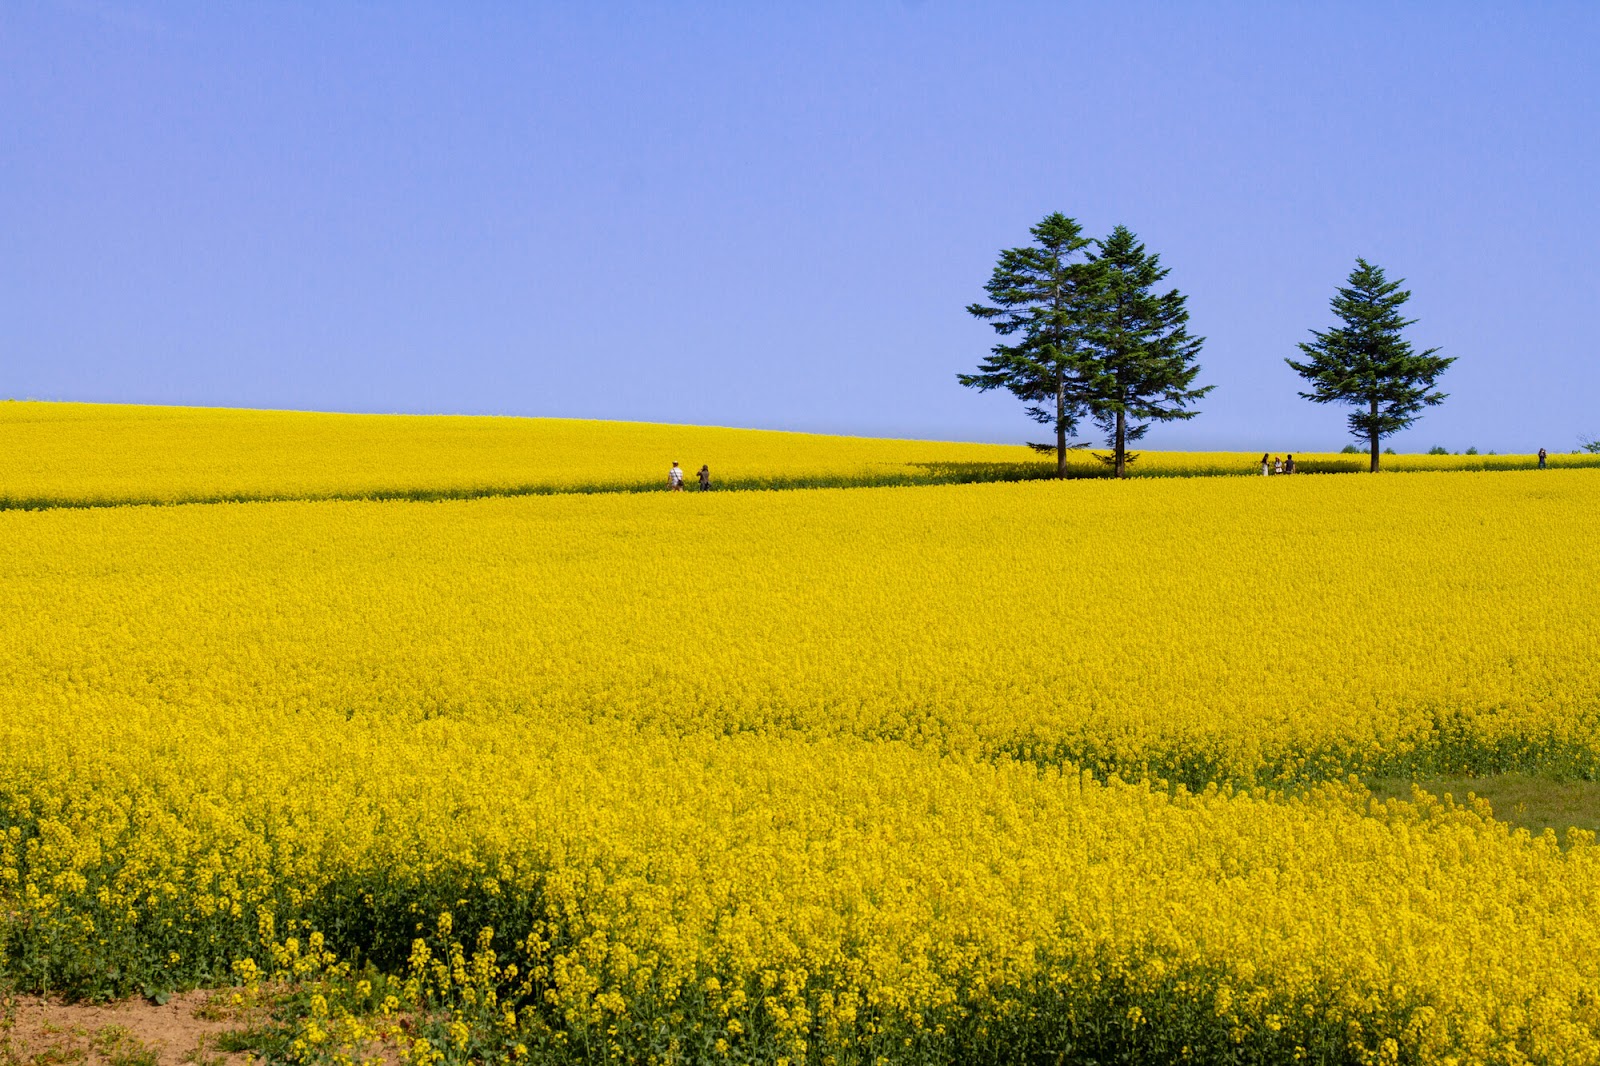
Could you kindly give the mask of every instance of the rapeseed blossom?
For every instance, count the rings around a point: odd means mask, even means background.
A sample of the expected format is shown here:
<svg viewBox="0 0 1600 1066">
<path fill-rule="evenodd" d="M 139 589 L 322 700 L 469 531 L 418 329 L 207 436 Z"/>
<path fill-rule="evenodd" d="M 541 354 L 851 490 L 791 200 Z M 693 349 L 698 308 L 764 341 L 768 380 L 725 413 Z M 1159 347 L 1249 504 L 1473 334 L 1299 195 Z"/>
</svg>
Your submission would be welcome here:
<svg viewBox="0 0 1600 1066">
<path fill-rule="evenodd" d="M 379 415 L 25 402 L 3 402 L 0 413 L 0 508 L 279 499 L 468 498 L 482 495 L 664 489 L 669 462 L 678 458 L 690 471 L 706 463 L 717 488 L 922 484 L 1048 477 L 1055 465 L 1024 446 L 857 438 L 711 427 L 556 419 Z M 1143 451 L 1131 467 L 1135 477 L 1258 473 L 1261 460 L 1253 454 Z M 1386 470 L 1524 469 L 1535 465 L 1533 456 L 1403 456 L 1385 457 Z M 1299 454 L 1302 472 L 1365 470 L 1364 456 Z M 1068 455 L 1073 477 L 1104 477 L 1109 471 L 1092 450 L 1074 450 Z M 1596 456 L 1554 455 L 1553 465 L 1600 465 Z"/>
<path fill-rule="evenodd" d="M 1100 1056 L 1243 1061 L 1590 1062 L 1600 1060 L 1600 853 L 1589 833 L 1529 836 L 1466 802 L 1376 802 L 1346 775 L 1413 770 L 1596 770 L 1600 474 L 1527 474 L 1002 485 L 683 497 L 570 496 L 443 502 L 313 502 L 0 513 L 0 966 L 25 987 L 104 992 L 282 978 L 314 985 L 294 1052 L 309 1061 L 355 1054 L 403 1014 L 439 1024 L 406 1030 L 408 1060 L 960 1062 Z"/>
<path fill-rule="evenodd" d="M 1583 470 L 1487 476 L 1418 474 L 1401 478 L 1048 483 L 693 497 L 576 496 L 433 503 L 298 503 L 0 513 L 0 695 L 15 717 L 124 718 L 132 711 L 225 713 L 242 733 L 270 711 L 401 721 L 482 714 L 628 723 L 675 733 L 835 735 L 898 740 L 939 752 L 992 755 L 1177 782 L 1285 785 L 1378 773 L 1534 770 L 1592 777 L 1600 767 L 1600 676 L 1591 667 L 1600 629 L 1591 591 L 1600 572 L 1600 476 Z"/>
</svg>

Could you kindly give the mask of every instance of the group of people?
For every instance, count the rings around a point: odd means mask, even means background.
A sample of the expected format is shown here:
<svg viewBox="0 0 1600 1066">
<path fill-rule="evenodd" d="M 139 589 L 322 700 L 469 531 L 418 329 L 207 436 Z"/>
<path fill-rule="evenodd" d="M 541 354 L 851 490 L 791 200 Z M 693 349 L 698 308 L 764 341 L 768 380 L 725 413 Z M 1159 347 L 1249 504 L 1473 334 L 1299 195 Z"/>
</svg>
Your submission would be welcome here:
<svg viewBox="0 0 1600 1066">
<path fill-rule="evenodd" d="M 684 472 L 677 461 L 673 461 L 668 476 L 668 487 L 670 491 L 684 491 Z M 711 485 L 708 465 L 703 464 L 697 473 L 698 487 L 700 491 L 706 491 L 710 489 Z"/>
<path fill-rule="evenodd" d="M 1271 457 L 1265 452 L 1261 460 L 1261 471 L 1264 476 L 1278 474 L 1292 474 L 1296 472 L 1295 459 L 1291 453 L 1287 458 Z"/>
<path fill-rule="evenodd" d="M 1296 472 L 1295 460 L 1292 454 L 1288 455 L 1286 460 L 1278 457 L 1269 457 L 1269 453 L 1264 453 L 1261 459 L 1261 473 L 1265 476 L 1277 474 L 1292 474 Z M 1545 469 L 1547 465 L 1547 450 L 1542 447 L 1538 450 L 1537 457 L 1538 469 Z"/>
<path fill-rule="evenodd" d="M 1296 472 L 1296 463 L 1293 455 L 1289 454 L 1286 459 L 1264 453 L 1261 459 L 1261 473 L 1265 476 L 1284 474 L 1292 474 Z M 670 491 L 684 491 L 684 472 L 678 461 L 673 461 L 668 476 L 668 487 Z M 711 487 L 708 465 L 703 464 L 697 473 L 698 490 L 707 492 Z M 1547 454 L 1544 448 L 1540 448 L 1538 454 L 1538 465 L 1541 470 L 1546 467 Z"/>
</svg>

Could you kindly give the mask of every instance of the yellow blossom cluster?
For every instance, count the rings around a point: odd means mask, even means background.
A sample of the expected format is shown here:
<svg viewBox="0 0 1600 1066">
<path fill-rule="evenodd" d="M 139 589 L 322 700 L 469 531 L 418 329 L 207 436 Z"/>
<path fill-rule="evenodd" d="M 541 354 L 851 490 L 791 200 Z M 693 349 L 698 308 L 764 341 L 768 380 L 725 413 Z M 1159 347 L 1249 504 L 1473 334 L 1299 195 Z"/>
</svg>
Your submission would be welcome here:
<svg viewBox="0 0 1600 1066">
<path fill-rule="evenodd" d="M 679 461 L 691 488 L 700 465 L 708 465 L 718 488 L 914 483 L 1009 479 L 1037 475 L 1050 469 L 1026 446 L 873 439 L 729 428 L 537 418 L 376 415 L 23 402 L 0 403 L 0 505 L 12 507 L 278 499 L 463 498 L 485 495 L 666 488 L 669 464 Z"/>
<path fill-rule="evenodd" d="M 562 495 L 421 503 L 330 501 L 0 512 L 0 973 L 26 987 L 95 993 L 275 978 L 315 982 L 292 1052 L 307 1061 L 354 1061 L 362 1044 L 404 1033 L 409 1061 L 900 1063 L 1134 1061 L 1513 1063 L 1600 1062 L 1600 850 L 1587 832 L 1529 837 L 1468 804 L 1373 802 L 1348 772 L 1525 768 L 1592 775 L 1600 765 L 1600 615 L 1600 472 L 1559 470 L 1519 474 L 1046 483 L 687 496 Z"/>
<path fill-rule="evenodd" d="M 232 962 L 291 978 L 317 973 L 324 946 L 294 932 L 298 922 L 406 979 L 395 999 L 414 1015 L 448 1017 L 436 1040 L 409 1049 L 420 1062 L 460 1041 L 531 1047 L 556 1060 L 694 1062 L 698 1042 L 722 1041 L 736 1061 L 1013 1061 L 1017 1052 L 1176 1056 L 1183 1045 L 1214 1061 L 1381 1061 L 1388 1041 L 1414 1062 L 1590 1062 L 1600 1053 L 1600 850 L 1581 832 L 1567 846 L 1437 802 L 1372 804 L 1359 789 L 1327 785 L 1293 798 L 1217 790 L 1175 793 L 1015 762 L 938 754 L 897 742 L 756 735 L 671 737 L 622 725 L 487 715 L 402 721 L 285 710 L 243 726 L 226 716 L 139 714 L 35 737 L 0 767 L 8 836 L 0 854 L 11 918 L 7 967 L 30 984 L 78 987 L 157 954 L 197 981 L 224 979 Z M 355 1027 L 327 1002 L 301 1022 L 306 1050 Z"/>
<path fill-rule="evenodd" d="M 1520 474 L 1051 483 L 692 496 L 564 496 L 427 503 L 331 502 L 0 512 L 0 698 L 14 715 L 118 718 L 134 710 L 229 712 L 244 730 L 268 710 L 399 720 L 484 713 L 584 721 L 606 718 L 678 733 L 844 735 L 1177 781 L 1281 784 L 1373 773 L 1544 770 L 1591 777 L 1600 767 L 1600 620 L 1592 595 L 1600 577 L 1600 473 L 1547 470 Z"/>
<path fill-rule="evenodd" d="M 665 488 L 669 463 L 679 460 L 691 480 L 704 463 L 720 488 L 917 484 L 1027 479 L 1052 474 L 1055 464 L 1024 446 L 874 439 L 708 427 L 556 419 L 378 415 L 26 402 L 0 402 L 0 508 L 273 499 L 464 498 L 486 495 Z M 1131 466 L 1136 477 L 1259 473 L 1259 455 L 1146 451 Z M 1403 456 L 1384 457 L 1386 470 L 1526 469 L 1536 464 L 1532 456 Z M 1365 456 L 1299 454 L 1296 463 L 1303 472 L 1365 470 Z M 1073 477 L 1104 476 L 1109 470 L 1092 450 L 1074 450 L 1069 457 Z M 1600 457 L 1556 455 L 1555 465 L 1600 465 Z"/>
</svg>

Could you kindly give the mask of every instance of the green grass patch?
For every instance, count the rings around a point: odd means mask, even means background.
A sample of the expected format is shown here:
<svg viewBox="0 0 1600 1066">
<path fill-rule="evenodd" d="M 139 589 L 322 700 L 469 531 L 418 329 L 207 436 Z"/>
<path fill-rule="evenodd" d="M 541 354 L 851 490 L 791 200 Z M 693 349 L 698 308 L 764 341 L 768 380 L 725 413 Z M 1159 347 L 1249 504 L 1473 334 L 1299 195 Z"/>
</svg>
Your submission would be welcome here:
<svg viewBox="0 0 1600 1066">
<path fill-rule="evenodd" d="M 109 1066 L 160 1066 L 158 1051 L 141 1041 L 124 1026 L 110 1025 L 102 1028 L 93 1036 L 93 1046 Z"/>
<path fill-rule="evenodd" d="M 1466 803 L 1469 794 L 1488 801 L 1496 818 L 1536 834 L 1550 828 L 1564 838 L 1567 829 L 1572 827 L 1600 833 L 1600 781 L 1569 780 L 1519 773 L 1503 773 L 1484 776 L 1436 776 L 1415 779 L 1415 784 L 1437 796 L 1449 795 L 1458 803 Z M 1404 777 L 1383 777 L 1365 781 L 1377 799 L 1410 799 L 1413 779 Z"/>
<path fill-rule="evenodd" d="M 292 1028 L 280 1023 L 269 1023 L 236 1030 L 226 1031 L 213 1038 L 212 1045 L 217 1051 L 225 1053 L 248 1053 L 257 1055 L 269 1061 L 280 1061 L 288 1055 L 293 1037 Z"/>
</svg>

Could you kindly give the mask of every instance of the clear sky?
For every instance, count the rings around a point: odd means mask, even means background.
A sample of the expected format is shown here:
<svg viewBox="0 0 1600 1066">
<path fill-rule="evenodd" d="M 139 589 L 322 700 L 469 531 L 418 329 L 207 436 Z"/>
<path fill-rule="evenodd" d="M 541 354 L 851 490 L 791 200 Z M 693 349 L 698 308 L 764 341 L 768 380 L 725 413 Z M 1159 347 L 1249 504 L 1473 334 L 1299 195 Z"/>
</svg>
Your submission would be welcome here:
<svg viewBox="0 0 1600 1066">
<path fill-rule="evenodd" d="M 994 341 L 967 313 L 1002 246 L 1025 243 L 1029 225 L 1059 209 L 1099 234 L 1125 222 L 1162 256 L 1206 340 L 1201 381 L 1217 385 L 1194 422 L 1152 430 L 1150 447 L 1313 450 L 1344 444 L 1343 412 L 1303 402 L 1283 357 L 1328 317 L 1330 294 L 1362 254 L 1413 288 L 1414 342 L 1460 357 L 1442 383 L 1452 397 L 1393 443 L 1398 449 L 1571 450 L 1580 434 L 1600 434 L 1600 4 L 981 4 L 876 2 L 712 5 L 269 3 L 142 4 L 117 0 L 0 3 L 0 396 L 316 409 L 578 416 L 996 441 L 1040 438 L 1015 400 L 957 386 Z"/>
</svg>

